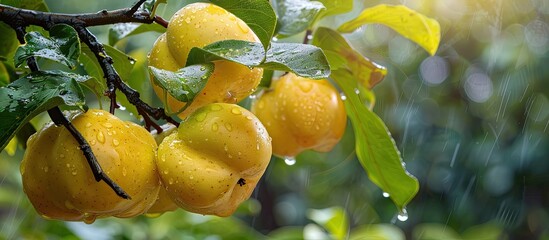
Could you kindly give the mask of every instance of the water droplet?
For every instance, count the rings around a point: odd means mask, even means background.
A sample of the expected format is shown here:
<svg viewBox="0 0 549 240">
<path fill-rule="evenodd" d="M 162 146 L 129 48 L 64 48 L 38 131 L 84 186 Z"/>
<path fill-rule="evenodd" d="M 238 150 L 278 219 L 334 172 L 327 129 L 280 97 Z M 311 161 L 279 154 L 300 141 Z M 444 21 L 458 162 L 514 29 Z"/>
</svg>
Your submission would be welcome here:
<svg viewBox="0 0 549 240">
<path fill-rule="evenodd" d="M 212 104 L 210 108 L 212 111 L 218 111 L 222 109 L 222 107 L 220 105 L 216 104 Z"/>
<path fill-rule="evenodd" d="M 407 210 L 404 207 L 401 212 L 397 215 L 397 218 L 398 220 L 403 222 L 408 220 L 409 217 L 408 216 Z"/>
<path fill-rule="evenodd" d="M 232 108 L 231 111 L 233 114 L 238 115 L 242 114 L 241 110 L 239 108 L 235 107 L 236 108 Z"/>
<path fill-rule="evenodd" d="M 168 170 L 164 170 L 163 172 L 166 176 L 169 172 Z"/>
<path fill-rule="evenodd" d="M 296 159 L 293 157 L 285 157 L 284 160 L 285 164 L 289 166 L 291 166 L 295 164 L 296 163 Z"/>
<path fill-rule="evenodd" d="M 125 167 L 122 168 L 122 173 L 124 177 L 127 175 L 127 171 Z"/>
<path fill-rule="evenodd" d="M 189 17 L 188 16 L 185 20 L 186 23 L 190 23 L 191 22 L 191 18 Z"/>
<path fill-rule="evenodd" d="M 383 197 L 387 198 L 390 197 L 390 194 L 386 192 L 383 192 L 382 196 L 383 194 Z"/>
<path fill-rule="evenodd" d="M 193 177 L 192 175 L 188 178 L 192 180 L 193 178 L 194 180 L 194 175 Z"/>
<path fill-rule="evenodd" d="M 232 131 L 232 124 L 227 122 L 227 123 L 224 124 L 225 127 L 229 132 Z"/>
<path fill-rule="evenodd" d="M 241 21 L 237 21 L 237 24 L 241 31 L 246 34 L 247 33 L 249 32 L 249 28 L 245 23 Z"/>
<path fill-rule="evenodd" d="M 212 131 L 217 132 L 218 130 L 218 124 L 217 123 L 213 123 L 212 126 Z"/>
<path fill-rule="evenodd" d="M 97 217 L 88 213 L 85 213 L 84 216 L 83 221 L 87 224 L 91 224 L 95 222 L 96 218 Z"/>
<path fill-rule="evenodd" d="M 299 85 L 298 85 L 301 90 L 305 92 L 309 92 L 312 88 L 313 86 L 310 82 L 306 81 L 298 81 Z"/>
<path fill-rule="evenodd" d="M 49 168 L 50 167 L 46 166 L 43 168 L 44 172 L 48 172 Z"/>
<path fill-rule="evenodd" d="M 100 131 L 99 131 L 96 137 L 97 139 L 97 141 L 101 142 L 99 143 L 103 143 L 105 142 L 105 138 L 104 134 Z"/>
<path fill-rule="evenodd" d="M 113 139 L 112 141 L 114 146 L 119 146 L 119 141 L 117 139 Z"/>
<path fill-rule="evenodd" d="M 77 170 L 74 168 L 73 168 L 71 173 L 73 176 L 77 175 Z"/>
<path fill-rule="evenodd" d="M 88 124 L 87 122 L 85 126 L 88 128 L 92 126 L 92 124 L 88 122 Z"/>
<path fill-rule="evenodd" d="M 227 145 L 225 143 L 224 147 L 224 149 L 227 153 L 229 149 Z"/>
<path fill-rule="evenodd" d="M 66 208 L 70 210 L 74 210 L 75 208 L 73 204 L 69 201 L 65 201 L 65 203 L 64 203 Z"/>
<path fill-rule="evenodd" d="M 107 122 L 105 123 L 102 124 L 102 125 L 107 128 L 112 128 L 113 125 L 111 123 Z"/>
<path fill-rule="evenodd" d="M 202 113 L 197 114 L 195 118 L 197 120 L 195 121 L 201 122 L 205 120 L 206 119 L 206 115 L 208 114 L 202 112 Z"/>
<path fill-rule="evenodd" d="M 60 154 L 59 156 L 60 158 L 64 158 L 66 156 L 64 154 Z"/>
<path fill-rule="evenodd" d="M 173 178 L 170 178 L 169 181 L 169 185 L 172 185 L 174 181 L 173 182 Z"/>
</svg>

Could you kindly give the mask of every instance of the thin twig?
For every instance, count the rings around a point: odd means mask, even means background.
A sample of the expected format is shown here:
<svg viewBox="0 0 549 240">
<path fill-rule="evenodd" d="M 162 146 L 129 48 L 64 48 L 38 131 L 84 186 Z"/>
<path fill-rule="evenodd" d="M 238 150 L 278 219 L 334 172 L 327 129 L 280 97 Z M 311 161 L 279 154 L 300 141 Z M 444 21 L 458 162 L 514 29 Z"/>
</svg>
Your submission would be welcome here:
<svg viewBox="0 0 549 240">
<path fill-rule="evenodd" d="M 102 180 L 113 189 L 116 194 L 121 197 L 125 199 L 131 199 L 131 197 L 116 183 L 103 171 L 90 146 L 88 143 L 78 130 L 66 118 L 58 107 L 54 107 L 56 108 L 49 109 L 48 113 L 56 125 L 63 125 L 71 134 L 77 141 L 79 145 L 79 147 L 83 153 L 91 169 L 95 179 L 98 182 Z"/>
<path fill-rule="evenodd" d="M 303 40 L 303 44 L 308 44 L 308 43 L 312 36 L 312 30 L 308 29 L 307 28 L 304 39 Z"/>
<path fill-rule="evenodd" d="M 154 18 L 154 22 L 155 22 L 162 26 L 166 28 L 168 27 L 169 22 L 163 18 L 157 15 L 155 15 Z"/>
<path fill-rule="evenodd" d="M 112 65 L 112 58 L 106 53 L 102 44 L 98 42 L 97 38 L 87 29 L 85 27 L 76 25 L 75 28 L 82 42 L 84 42 L 94 53 L 105 75 L 108 86 L 115 86 L 111 91 L 111 87 L 107 90 L 107 94 L 112 100 L 115 95 L 115 89 L 120 90 L 127 97 L 128 101 L 136 107 L 138 111 L 148 123 L 146 124 L 160 131 L 162 131 L 160 126 L 152 121 L 148 121 L 145 115 L 149 115 L 155 119 L 164 119 L 168 122 L 177 126 L 180 124 L 166 114 L 163 108 L 153 108 L 141 100 L 139 92 L 133 89 L 124 83 Z"/>
<path fill-rule="evenodd" d="M 137 12 L 141 6 L 146 0 L 140 0 L 135 4 L 134 4 L 132 8 L 128 11 L 127 10 L 126 14 L 131 16 Z"/>
<path fill-rule="evenodd" d="M 102 180 L 113 189 L 114 192 L 119 196 L 125 199 L 131 199 L 131 197 L 116 183 L 111 179 L 108 176 L 102 169 L 89 144 L 87 141 L 68 119 L 64 116 L 59 107 L 56 106 L 48 110 L 48 114 L 54 123 L 58 126 L 62 125 L 68 130 L 79 145 L 79 147 L 86 159 L 91 169 L 95 179 L 98 182 Z M 25 27 L 19 26 L 15 28 L 18 39 L 22 45 L 25 43 L 24 36 L 26 32 Z M 34 57 L 27 58 L 27 64 L 33 72 L 39 71 L 39 66 L 38 66 Z"/>
</svg>

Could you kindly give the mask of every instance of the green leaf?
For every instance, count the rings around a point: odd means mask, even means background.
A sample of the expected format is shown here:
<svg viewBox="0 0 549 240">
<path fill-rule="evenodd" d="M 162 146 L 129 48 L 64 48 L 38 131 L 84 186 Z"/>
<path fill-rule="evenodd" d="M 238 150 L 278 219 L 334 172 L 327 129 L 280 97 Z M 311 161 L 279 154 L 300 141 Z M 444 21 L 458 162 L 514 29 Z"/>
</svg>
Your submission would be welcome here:
<svg viewBox="0 0 549 240">
<path fill-rule="evenodd" d="M 254 67 L 260 65 L 263 61 L 265 57 L 265 52 L 261 44 L 257 43 L 239 40 L 225 40 L 223 41 L 216 42 L 201 48 L 195 47 L 191 49 L 186 64 L 188 66 L 201 63 L 210 62 L 218 60 L 226 60 L 242 64 L 247 66 Z"/>
<path fill-rule="evenodd" d="M 1 0 L 0 3 L 3 4 L 15 7 L 24 9 L 41 11 L 45 12 L 49 12 L 49 10 L 44 0 Z"/>
<path fill-rule="evenodd" d="M 105 50 L 108 55 L 113 59 L 113 66 L 123 81 L 127 81 L 131 76 L 131 72 L 135 63 L 135 59 L 122 52 L 115 48 L 108 45 L 104 45 Z M 82 55 L 86 55 L 86 58 L 82 58 L 81 62 L 84 66 L 84 68 L 89 75 L 95 78 L 99 81 L 104 82 L 104 74 L 101 67 L 94 54 L 86 45 L 82 45 Z"/>
<path fill-rule="evenodd" d="M 323 227 L 331 234 L 334 239 L 341 240 L 347 236 L 347 232 L 349 228 L 349 223 L 347 215 L 344 209 L 340 207 L 333 207 L 331 208 L 323 209 L 319 210 L 313 209 L 309 210 L 307 214 L 308 218 L 314 221 Z"/>
<path fill-rule="evenodd" d="M 4 61 L 8 59 L 12 59 L 13 56 L 15 51 L 19 45 L 19 42 L 16 36 L 16 34 L 14 30 L 8 25 L 3 22 L 0 22 L 0 35 L 0 48 L 0 61 Z"/>
<path fill-rule="evenodd" d="M 330 74 L 331 70 L 327 59 L 322 50 L 315 46 L 306 44 L 294 43 L 273 43 L 270 49 L 268 50 L 265 62 L 258 66 L 266 69 L 286 71 L 290 71 L 302 77 L 317 79 L 327 78 Z"/>
<path fill-rule="evenodd" d="M 152 31 L 162 33 L 166 31 L 166 28 L 158 24 L 149 24 L 127 23 L 120 23 L 112 26 L 109 30 L 109 36 L 108 34 L 109 41 L 109 45 L 113 46 L 119 41 L 125 38 L 135 35 L 143 33 Z"/>
<path fill-rule="evenodd" d="M 20 128 L 38 114 L 51 108 L 62 104 L 73 107 L 84 109 L 85 99 L 83 92 L 78 83 L 86 81 L 89 77 L 60 71 L 38 71 L 23 77 L 9 84 L 8 86 L 0 88 L 0 128 L 0 149 L 4 148 Z"/>
<path fill-rule="evenodd" d="M 245 22 L 259 38 L 265 50 L 268 48 L 277 23 L 277 18 L 275 13 L 268 1 L 262 0 L 210 0 L 210 2 L 223 8 L 230 12 Z"/>
<path fill-rule="evenodd" d="M 339 31 L 344 32 L 351 32 L 365 24 L 374 23 L 383 24 L 391 28 L 403 36 L 409 39 L 424 48 L 429 54 L 434 55 L 438 48 L 440 41 L 440 24 L 434 19 L 430 18 L 402 5 L 391 5 L 382 4 L 365 9 L 358 17 L 345 23 L 338 28 Z"/>
<path fill-rule="evenodd" d="M 80 54 L 80 43 L 78 35 L 74 29 L 68 25 L 60 24 L 61 25 L 56 25 L 50 29 L 50 37 L 46 37 L 37 32 L 31 32 L 25 35 L 26 44 L 19 47 L 15 54 L 14 61 L 16 67 L 20 66 L 24 61 L 30 57 L 39 57 L 49 59 L 63 64 L 74 70 Z"/>
<path fill-rule="evenodd" d="M 404 211 L 405 206 L 410 202 L 417 193 L 419 189 L 419 184 L 416 178 L 406 171 L 399 151 L 387 128 L 381 119 L 364 105 L 359 97 L 356 93 L 357 86 L 357 82 L 349 70 L 336 70 L 332 72 L 331 77 L 342 89 L 346 97 L 345 105 L 347 113 L 353 125 L 356 141 L 356 151 L 358 159 L 368 174 L 370 180 L 387 193 L 400 211 Z"/>
<path fill-rule="evenodd" d="M 155 12 L 159 4 L 166 3 L 167 3 L 167 0 L 147 0 L 141 5 L 140 10 L 141 11 L 145 11 L 151 13 L 151 17 L 153 17 L 155 16 Z"/>
<path fill-rule="evenodd" d="M 84 82 L 84 85 L 94 93 L 99 100 L 102 97 L 107 87 L 103 77 L 102 69 L 101 68 L 95 57 L 87 47 L 85 49 L 83 46 L 79 61 L 82 65 L 87 74 L 91 77 L 88 81 Z"/>
<path fill-rule="evenodd" d="M 332 15 L 336 15 L 348 12 L 352 10 L 353 8 L 353 0 L 317 0 L 320 2 L 325 6 L 326 10 L 322 14 L 322 15 L 327 16 Z"/>
<path fill-rule="evenodd" d="M 278 34 L 282 35 L 289 36 L 299 33 L 306 30 L 311 26 L 318 15 L 321 11 L 326 9 L 323 4 L 317 1 L 301 0 L 276 0 L 272 3 L 275 7 L 278 17 Z"/>
<path fill-rule="evenodd" d="M 206 84 L 208 79 L 214 70 L 214 63 L 206 63 L 208 64 L 193 65 L 177 70 L 179 71 L 173 72 L 157 68 L 150 66 L 149 68 L 151 73 L 154 77 L 154 83 L 168 91 L 168 93 L 178 100 L 184 102 L 191 102 L 199 92 L 203 89 Z"/>
<path fill-rule="evenodd" d="M 372 224 L 368 225 L 364 225 L 354 229 L 350 235 L 349 240 L 378 239 L 379 240 L 405 240 L 406 238 L 404 232 L 399 228 L 392 224 Z"/>
<path fill-rule="evenodd" d="M 226 40 L 217 42 L 201 48 L 196 48 L 191 49 L 186 66 L 219 60 L 226 60 L 245 65 L 249 67 L 259 67 L 271 70 L 290 71 L 295 73 L 300 76 L 316 79 L 327 78 L 330 73 L 330 68 L 327 60 L 321 49 L 311 45 L 295 43 L 272 43 L 271 48 L 267 51 L 266 58 L 260 43 L 249 42 L 240 40 Z"/>
<path fill-rule="evenodd" d="M 345 38 L 338 32 L 328 28 L 323 27 L 319 27 L 315 32 L 313 39 L 312 44 L 317 46 L 323 49 L 331 66 L 332 70 L 341 69 L 348 69 L 364 88 L 371 89 L 377 84 L 383 80 L 387 73 L 387 69 L 373 62 L 352 48 Z"/>
<path fill-rule="evenodd" d="M 16 138 L 12 138 L 8 143 L 3 150 L 5 150 L 8 155 L 10 156 L 14 156 L 16 152 L 18 145 L 18 139 Z"/>
</svg>

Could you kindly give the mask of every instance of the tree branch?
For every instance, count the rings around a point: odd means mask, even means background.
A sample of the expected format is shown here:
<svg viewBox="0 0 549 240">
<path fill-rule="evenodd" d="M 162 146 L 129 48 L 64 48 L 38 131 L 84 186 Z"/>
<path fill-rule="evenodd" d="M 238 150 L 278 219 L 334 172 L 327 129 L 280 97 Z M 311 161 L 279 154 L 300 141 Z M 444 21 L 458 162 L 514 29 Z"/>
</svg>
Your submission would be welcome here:
<svg viewBox="0 0 549 240">
<path fill-rule="evenodd" d="M 125 199 L 131 199 L 131 197 L 116 183 L 105 174 L 95 156 L 90 146 L 87 141 L 81 134 L 63 114 L 59 107 L 55 107 L 48 110 L 48 114 L 54 123 L 58 126 L 62 125 L 68 130 L 79 145 L 79 147 L 86 159 L 91 169 L 95 179 L 98 182 L 102 180 L 113 189 L 114 192 L 119 196 Z M 15 28 L 18 39 L 22 45 L 25 43 L 24 36 L 26 32 L 25 27 L 19 26 Z M 32 72 L 39 71 L 39 68 L 34 57 L 27 58 L 27 64 Z"/>
<path fill-rule="evenodd" d="M 103 10 L 97 13 L 81 14 L 66 14 L 52 13 L 28 10 L 13 7 L 0 4 L 0 21 L 4 21 L 14 29 L 34 25 L 48 29 L 57 24 L 66 24 L 75 28 L 79 34 L 80 40 L 89 46 L 98 60 L 105 75 L 107 86 L 105 95 L 111 99 L 110 112 L 114 114 L 114 109 L 119 107 L 116 103 L 116 89 L 118 89 L 127 96 L 128 100 L 139 109 L 140 114 L 146 113 L 151 117 L 157 120 L 162 119 L 177 126 L 180 124 L 165 114 L 164 109 L 151 107 L 139 98 L 139 93 L 124 83 L 112 65 L 113 61 L 106 53 L 101 43 L 99 43 L 94 35 L 86 29 L 87 27 L 92 26 L 132 22 L 149 24 L 156 22 L 167 27 L 167 22 L 163 19 L 159 17 L 151 18 L 150 14 L 146 12 L 138 12 L 139 7 L 145 2 L 140 0 L 133 7 L 110 11 Z M 160 131 L 161 128 L 147 116 L 143 116 L 146 122 L 146 126 L 149 131 L 151 126 Z"/>
<path fill-rule="evenodd" d="M 112 59 L 105 51 L 103 46 L 97 40 L 97 39 L 89 30 L 82 26 L 76 25 L 74 27 L 78 34 L 82 42 L 84 42 L 94 53 L 105 75 L 108 86 L 114 86 L 114 88 L 109 87 L 106 94 L 108 96 L 112 99 L 115 95 L 115 89 L 120 90 L 127 98 L 129 102 L 133 104 L 137 108 L 139 113 L 144 117 L 148 129 L 149 131 L 151 126 L 158 130 L 157 131 L 162 132 L 161 127 L 157 124 L 149 120 L 148 115 L 156 119 L 164 119 L 168 122 L 177 126 L 180 124 L 170 117 L 166 115 L 164 109 L 160 108 L 153 108 L 141 100 L 139 92 L 136 91 L 124 83 L 112 65 Z"/>
<path fill-rule="evenodd" d="M 129 8 L 120 9 L 111 11 L 103 10 L 96 13 L 78 14 L 65 14 L 44 12 L 22 9 L 0 4 L 0 20 L 5 22 L 12 26 L 21 26 L 21 23 L 25 26 L 32 25 L 40 26 L 47 29 L 56 24 L 79 25 L 86 27 L 112 24 L 133 22 L 136 23 L 145 23 L 149 24 L 155 22 L 148 12 L 136 12 Z"/>
</svg>

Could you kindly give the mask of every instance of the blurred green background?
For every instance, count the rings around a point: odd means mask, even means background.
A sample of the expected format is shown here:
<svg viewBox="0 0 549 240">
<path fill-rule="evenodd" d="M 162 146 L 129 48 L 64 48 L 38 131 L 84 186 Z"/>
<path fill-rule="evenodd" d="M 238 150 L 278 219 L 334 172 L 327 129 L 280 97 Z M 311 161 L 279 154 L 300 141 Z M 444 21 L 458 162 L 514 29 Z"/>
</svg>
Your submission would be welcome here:
<svg viewBox="0 0 549 240">
<path fill-rule="evenodd" d="M 400 1 L 356 1 L 351 13 L 322 20 L 321 25 L 335 27 L 357 15 L 363 9 L 380 3 L 403 4 L 439 21 L 442 28 L 442 39 L 437 55 L 430 56 L 418 46 L 381 25 L 368 25 L 346 36 L 355 48 L 371 59 L 388 68 L 389 74 L 383 82 L 374 88 L 377 99 L 375 111 L 385 121 L 402 153 L 408 171 L 420 180 L 421 190 L 407 208 L 408 216 L 405 222 L 399 220 L 395 206 L 368 178 L 354 155 L 354 139 L 350 125 L 343 141 L 331 152 L 326 154 L 307 152 L 300 155 L 294 165 L 289 166 L 281 159 L 273 159 L 263 179 L 250 200 L 243 205 L 235 216 L 228 218 L 210 217 L 187 213 L 181 210 L 154 218 L 142 217 L 131 219 L 102 219 L 91 225 L 44 220 L 37 215 L 22 191 L 18 167 L 23 151 L 11 156 L 5 151 L 0 154 L 0 238 L 13 239 L 301 239 L 549 239 L 549 56 L 549 2 L 542 0 L 439 1 L 433 0 L 404 0 Z M 122 41 L 115 46 L 138 59 L 132 78 L 147 78 L 142 64 L 158 33 L 145 33 Z M 59 1 L 47 0 L 47 4 L 52 12 L 79 13 L 128 7 L 129 1 Z M 167 19 L 188 1 L 170 1 L 157 11 Z M 107 27 L 97 27 L 92 29 L 103 42 L 107 42 Z M 145 100 L 159 104 L 150 89 L 144 92 Z M 37 126 L 47 120 L 39 118 L 34 121 Z"/>
</svg>

